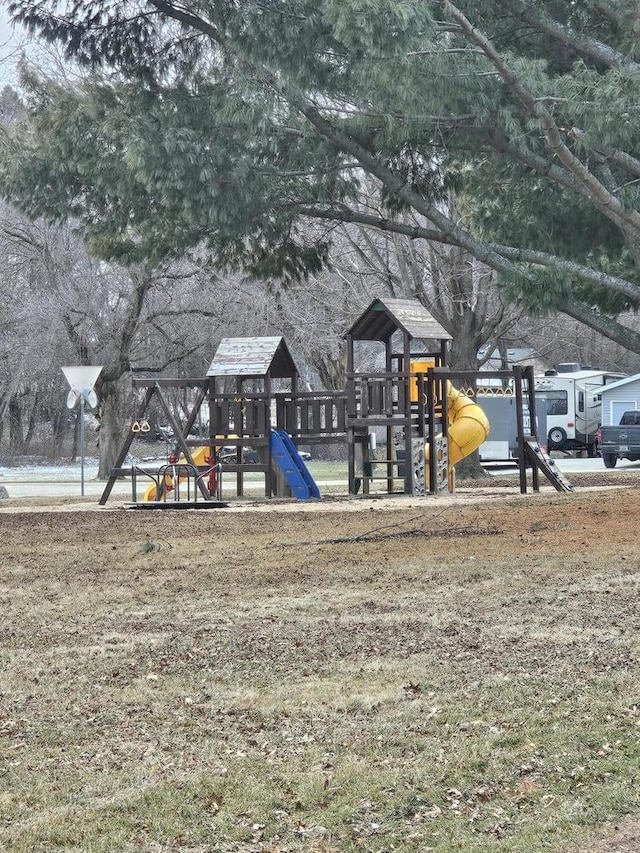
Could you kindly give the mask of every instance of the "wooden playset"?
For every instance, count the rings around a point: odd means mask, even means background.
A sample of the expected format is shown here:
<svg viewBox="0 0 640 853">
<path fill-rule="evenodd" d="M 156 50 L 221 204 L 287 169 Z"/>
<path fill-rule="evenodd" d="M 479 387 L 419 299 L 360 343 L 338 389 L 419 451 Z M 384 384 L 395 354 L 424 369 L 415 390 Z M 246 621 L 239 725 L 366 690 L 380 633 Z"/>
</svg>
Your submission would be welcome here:
<svg viewBox="0 0 640 853">
<path fill-rule="evenodd" d="M 222 478 L 235 477 L 235 495 L 244 496 L 246 474 L 263 474 L 265 497 L 319 498 L 320 492 L 297 448 L 338 442 L 347 444 L 349 493 L 369 495 L 372 480 L 385 479 L 387 493 L 394 493 L 401 483 L 401 493 L 422 495 L 454 490 L 455 464 L 482 444 L 491 428 L 476 397 L 480 382 L 482 394 L 513 394 L 517 400 L 520 489 L 527 492 L 527 467 L 533 468 L 532 486 L 538 491 L 538 471 L 542 471 L 559 491 L 571 490 L 537 440 L 533 370 L 528 368 L 477 373 L 452 372 L 446 367 L 450 336 L 417 300 L 375 299 L 347 332 L 347 367 L 345 391 L 301 391 L 299 373 L 283 337 L 223 338 L 205 377 L 189 379 L 154 378 L 133 380 L 142 397 L 99 504 L 106 504 L 117 478 L 131 477 L 133 506 L 149 507 L 222 507 Z M 144 430 L 151 404 L 162 411 L 175 443 L 166 464 L 154 467 L 124 464 L 134 439 Z M 185 415 L 179 417 L 167 398 L 168 390 L 191 391 L 191 405 Z M 384 368 L 356 372 L 357 347 L 365 347 L 373 362 Z M 195 424 L 206 422 L 206 437 L 193 435 Z M 374 456 L 379 436 L 386 457 Z M 525 431 L 525 415 L 532 429 Z M 229 462 L 228 449 L 236 450 Z M 382 346 L 382 354 L 371 353 Z"/>
</svg>

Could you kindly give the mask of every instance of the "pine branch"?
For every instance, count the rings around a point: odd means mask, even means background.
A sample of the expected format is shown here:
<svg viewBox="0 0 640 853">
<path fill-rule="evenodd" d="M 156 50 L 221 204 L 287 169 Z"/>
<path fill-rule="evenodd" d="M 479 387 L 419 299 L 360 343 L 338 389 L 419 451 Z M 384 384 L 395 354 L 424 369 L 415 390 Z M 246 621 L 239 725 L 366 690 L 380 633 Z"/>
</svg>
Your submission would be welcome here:
<svg viewBox="0 0 640 853">
<path fill-rule="evenodd" d="M 488 37 L 479 31 L 459 9 L 449 0 L 440 0 L 439 4 L 458 24 L 468 40 L 479 46 L 498 72 L 501 78 L 517 99 L 529 112 L 539 120 L 547 146 L 553 156 L 558 158 L 563 165 L 583 183 L 594 206 L 625 233 L 637 240 L 640 236 L 640 214 L 634 210 L 628 210 L 590 171 L 572 152 L 564 142 L 560 131 L 541 99 L 536 98 L 525 88 L 516 74 L 504 60 Z"/>
<path fill-rule="evenodd" d="M 609 45 L 588 36 L 560 23 L 542 10 L 539 4 L 535 4 L 521 0 L 506 0 L 505 5 L 512 10 L 514 15 L 540 32 L 555 39 L 563 45 L 573 48 L 577 52 L 611 68 L 616 68 L 626 73 L 636 75 L 640 74 L 640 64 L 632 61 L 622 53 L 614 49 Z"/>
</svg>

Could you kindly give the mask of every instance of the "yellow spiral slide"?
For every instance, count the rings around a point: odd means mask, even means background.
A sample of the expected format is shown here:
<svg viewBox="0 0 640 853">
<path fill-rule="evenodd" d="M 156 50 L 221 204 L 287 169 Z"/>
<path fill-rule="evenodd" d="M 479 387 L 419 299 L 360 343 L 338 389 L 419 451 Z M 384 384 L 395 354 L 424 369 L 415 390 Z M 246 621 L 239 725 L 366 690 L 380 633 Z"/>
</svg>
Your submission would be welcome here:
<svg viewBox="0 0 640 853">
<path fill-rule="evenodd" d="M 448 484 L 449 490 L 453 492 L 454 474 L 455 466 L 460 460 L 469 455 L 485 441 L 489 433 L 490 425 L 487 417 L 480 405 L 461 391 L 454 387 L 447 381 L 446 386 L 447 392 Z M 430 488 L 429 465 L 429 449 L 428 444 L 425 448 L 425 479 L 427 488 Z"/>
<path fill-rule="evenodd" d="M 463 458 L 469 455 L 481 445 L 488 437 L 490 426 L 487 416 L 481 407 L 470 398 L 447 382 L 448 446 L 449 468 L 453 467 Z"/>
</svg>

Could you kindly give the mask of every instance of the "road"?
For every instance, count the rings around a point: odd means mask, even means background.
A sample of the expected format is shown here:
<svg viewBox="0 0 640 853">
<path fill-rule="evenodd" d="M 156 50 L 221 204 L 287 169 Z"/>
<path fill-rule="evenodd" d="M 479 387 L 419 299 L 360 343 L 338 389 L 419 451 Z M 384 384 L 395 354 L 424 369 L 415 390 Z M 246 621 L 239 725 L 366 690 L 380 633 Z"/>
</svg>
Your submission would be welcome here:
<svg viewBox="0 0 640 853">
<path fill-rule="evenodd" d="M 619 460 L 615 469 L 606 469 L 600 457 L 592 458 L 569 458 L 554 454 L 553 460 L 557 467 L 563 474 L 570 475 L 576 473 L 591 473 L 595 472 L 602 473 L 613 474 L 617 471 L 640 471 L 640 462 L 630 462 L 627 460 Z M 491 473 L 496 475 L 513 473 L 517 470 L 515 465 L 506 467 L 492 466 L 487 468 Z"/>
</svg>

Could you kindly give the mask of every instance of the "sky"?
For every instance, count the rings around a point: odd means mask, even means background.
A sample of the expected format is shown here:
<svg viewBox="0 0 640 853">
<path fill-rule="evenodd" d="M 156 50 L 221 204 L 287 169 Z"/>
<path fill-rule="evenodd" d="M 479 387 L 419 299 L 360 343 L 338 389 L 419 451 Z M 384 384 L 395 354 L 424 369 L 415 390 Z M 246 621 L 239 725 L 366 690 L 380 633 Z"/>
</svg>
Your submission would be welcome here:
<svg viewBox="0 0 640 853">
<path fill-rule="evenodd" d="M 35 40 L 28 35 L 21 27 L 13 28 L 5 4 L 0 0 L 0 87 L 7 85 L 16 85 L 17 79 L 16 66 L 23 50 L 28 57 L 35 58 L 37 52 Z"/>
<path fill-rule="evenodd" d="M 0 8 L 0 82 L 3 86 L 15 79 L 15 64 L 21 39 L 21 34 L 14 33 L 6 8 L 2 5 Z"/>
</svg>

